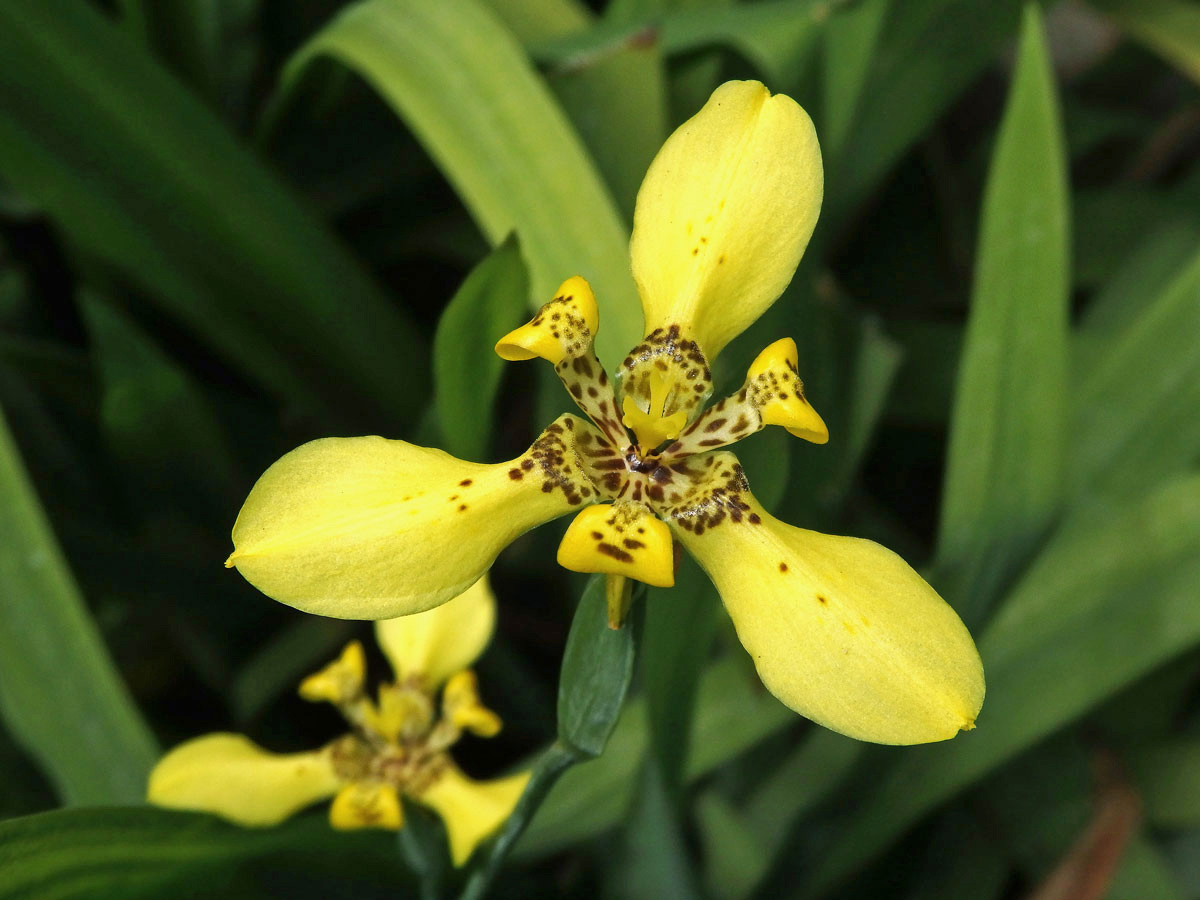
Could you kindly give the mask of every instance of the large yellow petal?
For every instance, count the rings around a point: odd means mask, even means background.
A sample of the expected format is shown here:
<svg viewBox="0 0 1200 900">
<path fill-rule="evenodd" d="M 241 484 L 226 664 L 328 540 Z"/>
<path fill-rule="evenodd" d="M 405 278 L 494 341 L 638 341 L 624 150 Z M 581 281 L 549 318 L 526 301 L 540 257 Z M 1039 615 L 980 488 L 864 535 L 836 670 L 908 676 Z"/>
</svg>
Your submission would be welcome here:
<svg viewBox="0 0 1200 900">
<path fill-rule="evenodd" d="M 399 682 L 415 676 L 420 677 L 427 687 L 433 688 L 443 683 L 451 676 L 470 667 L 487 646 L 495 626 L 496 602 L 486 574 L 464 593 L 434 609 L 413 615 L 379 621 L 375 625 L 376 638 L 391 665 Z"/>
<path fill-rule="evenodd" d="M 574 454 L 574 435 L 593 426 L 576 417 L 566 415 L 550 426 L 524 456 L 507 463 L 486 466 L 463 461 L 437 450 L 379 437 L 321 439 L 301 446 L 273 464 L 254 486 L 233 528 L 234 551 L 229 560 L 255 586 L 274 599 L 311 613 L 341 618 L 382 619 L 425 611 L 464 592 L 485 573 L 501 550 L 522 533 L 596 497 Z"/>
<path fill-rule="evenodd" d="M 970 635 L 951 607 L 897 555 L 872 541 L 821 534 L 791 526 L 769 515 L 749 492 L 733 454 L 717 453 L 710 480 L 666 515 L 678 538 L 711 577 L 765 686 L 786 705 L 822 725 L 857 739 L 890 744 L 914 744 L 948 739 L 973 726 L 985 696 L 981 661 Z"/>
<path fill-rule="evenodd" d="M 312 803 L 334 795 L 341 785 L 327 750 L 304 753 L 278 754 L 264 750 L 242 735 L 227 733 L 215 733 L 196 738 L 177 747 L 164 756 L 151 772 L 147 798 L 150 803 L 165 807 L 213 813 L 243 825 L 266 826 L 277 824 Z"/>
<path fill-rule="evenodd" d="M 676 325 L 699 344 L 710 361 L 774 302 L 790 281 L 815 226 L 823 195 L 822 161 L 814 126 L 805 111 L 786 95 L 772 95 L 760 82 L 737 80 L 720 86 L 701 110 L 670 137 L 651 164 L 637 198 L 631 247 L 633 273 L 642 298 L 646 333 Z"/>
<path fill-rule="evenodd" d="M 503 778 L 481 782 L 470 779 L 450 763 L 432 784 L 417 795 L 416 799 L 437 811 L 446 827 L 453 862 L 457 867 L 465 863 L 479 843 L 495 832 L 513 811 L 529 779 L 530 773 L 525 772 Z"/>
</svg>

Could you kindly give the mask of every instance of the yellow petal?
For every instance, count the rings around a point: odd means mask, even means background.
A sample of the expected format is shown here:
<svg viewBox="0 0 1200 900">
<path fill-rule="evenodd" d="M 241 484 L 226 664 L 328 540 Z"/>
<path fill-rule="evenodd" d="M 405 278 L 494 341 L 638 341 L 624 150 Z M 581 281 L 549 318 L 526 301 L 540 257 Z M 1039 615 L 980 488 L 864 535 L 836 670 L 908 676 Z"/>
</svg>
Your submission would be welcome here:
<svg viewBox="0 0 1200 900">
<path fill-rule="evenodd" d="M 559 564 L 572 571 L 626 576 L 654 586 L 669 587 L 674 584 L 673 544 L 669 528 L 640 503 L 619 501 L 614 504 L 600 504 L 583 509 L 571 523 L 560 544 L 557 556 Z"/>
<path fill-rule="evenodd" d="M 700 344 L 709 362 L 773 303 L 790 281 L 815 226 L 823 194 L 822 161 L 812 120 L 789 96 L 771 94 L 757 81 L 734 81 L 718 87 L 704 107 L 669 138 L 651 164 L 637 198 L 631 247 L 633 272 L 642 298 L 646 333 L 676 325 Z"/>
<path fill-rule="evenodd" d="M 528 772 L 479 783 L 467 777 L 450 763 L 436 780 L 415 798 L 435 809 L 445 824 L 453 862 L 457 867 L 466 862 L 478 844 L 497 830 L 513 811 L 529 779 Z"/>
<path fill-rule="evenodd" d="M 805 397 L 797 368 L 798 356 L 796 344 L 792 338 L 783 338 L 766 347 L 752 363 L 747 375 L 748 400 L 758 411 L 764 424 L 784 426 L 791 435 L 819 444 L 827 443 L 829 436 L 827 426 Z"/>
<path fill-rule="evenodd" d="M 594 428 L 576 417 L 565 416 L 551 425 L 525 455 L 506 464 L 482 465 L 461 461 L 439 450 L 376 437 L 320 439 L 304 445 L 281 458 L 257 481 L 232 530 L 235 549 L 228 562 L 269 597 L 308 612 L 340 618 L 381 619 L 422 612 L 461 594 L 485 573 L 501 550 L 522 533 L 565 512 L 595 494 L 572 454 L 575 429 Z"/>
<path fill-rule="evenodd" d="M 483 705 L 479 697 L 477 679 L 474 672 L 469 669 L 457 673 L 449 679 L 444 690 L 443 701 L 444 717 L 457 727 L 470 732 L 480 737 L 490 738 L 498 734 L 502 727 L 502 721 L 496 713 Z"/>
<path fill-rule="evenodd" d="M 327 751 L 289 754 L 276 754 L 264 750 L 242 735 L 227 733 L 215 733 L 196 738 L 173 749 L 161 759 L 150 774 L 147 801 L 158 806 L 214 813 L 243 825 L 264 826 L 277 824 L 312 803 L 333 795 L 340 785 Z"/>
<path fill-rule="evenodd" d="M 690 551 L 712 579 L 765 686 L 786 705 L 822 725 L 857 739 L 890 744 L 913 744 L 947 739 L 973 726 L 985 695 L 981 661 L 970 635 L 951 607 L 897 555 L 870 540 L 825 535 L 791 526 L 769 515 L 748 492 L 732 454 L 717 452 L 712 483 L 721 485 L 721 494 L 699 491 L 682 503 L 670 521 L 680 542 Z"/>
<path fill-rule="evenodd" d="M 366 668 L 364 651 L 360 642 L 356 640 L 348 643 L 339 658 L 301 682 L 298 692 L 303 699 L 314 702 L 327 702 L 337 705 L 349 702 L 362 694 Z"/>
<path fill-rule="evenodd" d="M 344 786 L 337 794 L 330 808 L 330 823 L 333 828 L 341 830 L 353 830 L 365 828 L 375 828 L 397 830 L 403 826 L 403 814 L 399 793 L 393 785 L 380 782 L 356 782 Z"/>
<path fill-rule="evenodd" d="M 504 359 L 510 361 L 521 361 L 540 357 L 556 365 L 565 358 L 579 356 L 591 348 L 598 329 L 598 309 L 592 289 L 586 280 L 575 275 L 560 286 L 554 298 L 543 306 L 530 322 L 514 330 L 499 340 L 495 346 L 495 352 Z"/>
<path fill-rule="evenodd" d="M 496 603 L 488 577 L 484 575 L 464 593 L 440 606 L 422 613 L 376 622 L 375 631 L 378 642 L 391 664 L 397 680 L 402 681 L 418 675 L 425 685 L 432 688 L 441 684 L 454 673 L 470 667 L 484 650 L 493 633 L 496 613 Z"/>
</svg>

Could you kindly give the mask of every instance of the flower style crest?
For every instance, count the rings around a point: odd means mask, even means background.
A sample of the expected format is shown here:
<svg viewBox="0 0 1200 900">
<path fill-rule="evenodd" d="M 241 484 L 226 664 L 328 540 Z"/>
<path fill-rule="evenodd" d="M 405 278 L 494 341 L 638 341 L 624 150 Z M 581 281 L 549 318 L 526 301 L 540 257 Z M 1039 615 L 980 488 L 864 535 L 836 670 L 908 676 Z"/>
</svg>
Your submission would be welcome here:
<svg viewBox="0 0 1200 900">
<path fill-rule="evenodd" d="M 789 707 L 832 729 L 869 742 L 904 744 L 943 740 L 972 727 L 985 695 L 981 662 L 968 632 L 951 608 L 901 558 L 871 541 L 818 534 L 776 520 L 758 503 L 735 456 L 723 448 L 772 424 L 819 445 L 829 440 L 825 423 L 805 398 L 794 341 L 783 337 L 759 353 L 738 392 L 711 405 L 711 365 L 723 348 L 762 314 L 786 288 L 814 229 L 822 198 L 822 161 L 811 119 L 793 100 L 748 80 L 719 86 L 705 106 L 670 137 L 650 167 L 637 199 L 630 256 L 645 315 L 645 335 L 610 379 L 592 349 L 600 320 L 598 302 L 583 277 L 570 277 L 529 322 L 499 339 L 495 351 L 506 360 L 546 359 L 587 418 L 563 414 L 518 458 L 492 466 L 465 462 L 434 450 L 376 437 L 318 440 L 287 454 L 261 476 L 237 520 L 230 563 L 269 596 L 311 612 L 350 618 L 398 617 L 437 606 L 483 576 L 503 547 L 524 531 L 568 512 L 576 513 L 557 552 L 565 568 L 672 586 L 675 542 L 691 553 L 712 579 L 766 687 Z"/>
<path fill-rule="evenodd" d="M 471 666 L 490 640 L 495 620 L 495 599 L 485 576 L 462 595 L 427 613 L 375 623 L 376 639 L 392 665 L 396 681 L 382 685 L 374 701 L 365 693 L 365 656 L 361 643 L 351 641 L 339 658 L 303 681 L 298 691 L 305 700 L 334 704 L 354 730 L 316 751 L 287 754 L 270 753 L 240 734 L 218 733 L 198 737 L 170 751 L 151 772 L 147 799 L 159 806 L 210 812 L 250 827 L 275 825 L 316 801 L 332 797 L 329 821 L 338 829 L 376 828 L 399 829 L 404 822 L 402 796 L 434 809 L 445 823 L 453 863 L 462 866 L 476 847 L 509 817 L 529 778 L 528 772 L 483 782 L 470 779 L 457 768 L 447 751 L 464 732 L 491 738 L 501 729 L 500 717 L 482 705 Z"/>
</svg>

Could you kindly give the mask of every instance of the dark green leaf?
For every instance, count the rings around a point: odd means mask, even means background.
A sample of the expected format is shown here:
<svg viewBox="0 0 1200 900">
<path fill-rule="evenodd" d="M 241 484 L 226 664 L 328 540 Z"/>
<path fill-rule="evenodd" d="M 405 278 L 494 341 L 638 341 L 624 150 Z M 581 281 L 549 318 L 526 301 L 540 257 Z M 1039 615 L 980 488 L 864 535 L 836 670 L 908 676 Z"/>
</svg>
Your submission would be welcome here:
<svg viewBox="0 0 1200 900">
<path fill-rule="evenodd" d="M 419 393 L 400 387 L 396 375 L 407 367 L 422 368 L 423 350 L 398 311 L 328 233 L 280 183 L 232 139 L 217 120 L 90 4 L 17 0 L 0 5 L 0 173 L 40 202 L 75 245 L 111 265 L 145 291 L 145 297 L 185 324 L 233 365 L 292 402 L 312 406 L 317 398 L 336 416 L 356 409 L 405 419 L 420 405 Z"/>
<path fill-rule="evenodd" d="M 309 816 L 276 828 L 241 828 L 204 815 L 147 808 L 134 809 L 99 808 L 57 811 L 0 822 L 0 899 L 5 900 L 80 900 L 185 897 L 203 900 L 222 898 L 282 898 L 350 896 L 363 899 L 403 896 L 412 879 L 399 864 L 391 835 L 331 831 L 325 816 Z"/>
<path fill-rule="evenodd" d="M 0 535 L 0 669 L 0 707 L 9 730 L 40 764 L 66 803 L 135 803 L 144 799 L 146 778 L 156 755 L 155 742 L 109 658 L 104 643 L 86 607 L 34 491 L 3 418 L 0 413 Z"/>
<path fill-rule="evenodd" d="M 579 602 L 566 643 L 559 682 L 558 719 L 559 740 L 583 757 L 596 757 L 601 755 L 616 724 L 632 677 L 635 649 L 634 637 L 635 623 L 631 619 L 618 629 L 609 629 L 604 576 L 591 578 Z"/>
<path fill-rule="evenodd" d="M 955 398 L 940 525 L 936 579 L 969 625 L 978 622 L 1002 585 L 1022 563 L 1057 510 L 1063 492 L 1067 416 L 1069 265 L 1069 210 L 1063 146 L 1053 78 L 1038 9 L 1027 7 L 1018 60 L 986 189 L 972 302 Z"/>
<path fill-rule="evenodd" d="M 365 0 L 346 9 L 291 58 L 284 75 L 284 90 L 292 90 L 312 61 L 328 55 L 361 75 L 412 128 L 463 200 L 486 236 L 496 244 L 516 230 L 529 267 L 535 308 L 550 299 L 557 285 L 574 274 L 591 281 L 601 305 L 603 323 L 596 341 L 600 359 L 612 366 L 640 336 L 641 311 L 628 260 L 627 230 L 582 144 L 511 34 L 478 0 L 448 0 L 433 4 L 418 0 Z"/>
<path fill-rule="evenodd" d="M 1123 29 L 1171 62 L 1196 82 L 1200 82 L 1200 9 L 1185 0 L 1091 0 L 1095 6 L 1112 16 Z"/>
<path fill-rule="evenodd" d="M 447 450 L 457 456 L 474 461 L 486 460 L 494 425 L 494 403 L 504 365 L 493 349 L 497 340 L 522 321 L 529 297 L 529 278 L 515 234 L 505 241 L 471 272 L 443 312 L 434 338 L 433 355 L 435 395 L 434 407 Z"/>
</svg>

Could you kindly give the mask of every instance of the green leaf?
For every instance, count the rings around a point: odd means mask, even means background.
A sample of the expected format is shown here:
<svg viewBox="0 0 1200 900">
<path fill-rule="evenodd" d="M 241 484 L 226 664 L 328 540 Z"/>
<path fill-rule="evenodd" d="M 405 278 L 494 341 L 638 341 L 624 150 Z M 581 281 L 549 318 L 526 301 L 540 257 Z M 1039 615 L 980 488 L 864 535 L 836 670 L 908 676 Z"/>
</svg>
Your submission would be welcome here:
<svg viewBox="0 0 1200 900">
<path fill-rule="evenodd" d="M 37 499 L 3 417 L 0 412 L 0 535 L 0 656 L 0 710 L 11 733 L 38 762 L 67 804 L 136 802 L 144 799 L 146 778 L 156 756 L 155 742 L 113 665 Z"/>
<path fill-rule="evenodd" d="M 292 91 L 309 65 L 320 56 L 332 57 L 364 78 L 412 129 L 459 194 L 485 235 L 496 244 L 516 230 L 530 269 L 534 308 L 547 301 L 562 281 L 577 273 L 591 281 L 601 305 L 603 323 L 597 339 L 599 357 L 611 368 L 641 336 L 641 312 L 628 261 L 628 232 L 582 144 L 511 34 L 478 0 L 448 0 L 434 4 L 418 0 L 365 0 L 346 9 L 296 53 L 284 71 L 284 92 Z"/>
<path fill-rule="evenodd" d="M 1019 22 L 1019 0 L 908 0 L 890 5 L 859 106 L 836 157 L 827 160 L 824 222 L 836 224 L 861 203 L 903 153 L 916 142 L 993 60 L 998 49 L 1011 37 Z"/>
<path fill-rule="evenodd" d="M 649 746 L 645 701 L 639 697 L 627 703 L 603 756 L 568 771 L 535 817 L 518 849 L 518 856 L 541 856 L 615 826 L 626 812 L 633 798 L 641 765 Z M 796 716 L 765 691 L 751 669 L 740 659 L 728 658 L 707 668 L 700 681 L 689 745 L 690 751 L 685 776 L 688 782 L 696 780 L 796 720 Z"/>
<path fill-rule="evenodd" d="M 1200 456 L 1200 418 L 1194 414 L 1200 406 L 1200 343 L 1194 337 L 1200 333 L 1200 257 L 1193 246 L 1190 262 L 1154 298 L 1133 303 L 1131 313 L 1107 313 L 1083 330 L 1081 351 L 1075 379 L 1072 442 L 1071 488 L 1078 494 L 1094 493 L 1135 496 L 1166 477 L 1191 467 Z M 1149 290 L 1159 281 L 1153 272 L 1144 282 Z"/>
<path fill-rule="evenodd" d="M 1057 510 L 1063 492 L 1067 414 L 1069 271 L 1069 209 L 1061 128 L 1052 73 L 1038 8 L 1027 6 L 1017 64 L 986 189 L 973 295 L 954 405 L 938 543 L 937 580 L 968 624 L 977 623 L 1000 587 L 1026 557 Z"/>
<path fill-rule="evenodd" d="M 76 247 L 114 267 L 141 289 L 141 296 L 184 324 L 234 367 L 291 402 L 311 408 L 319 403 L 338 421 L 362 412 L 405 419 L 420 406 L 419 393 L 399 387 L 398 373 L 410 366 L 421 372 L 425 354 L 403 317 L 318 221 L 196 100 L 155 64 L 91 4 L 13 0 L 0 5 L 0 171 L 11 184 L 37 199 Z"/>
<path fill-rule="evenodd" d="M 1120 27 L 1173 64 L 1194 81 L 1200 83 L 1200 11 L 1195 4 L 1176 0 L 1092 0 L 1093 5 L 1113 17 Z"/>
<path fill-rule="evenodd" d="M 241 828 L 209 816 L 144 807 L 135 809 L 95 808 L 49 812 L 0 822 L 0 900 L 85 900 L 104 897 L 128 899 L 176 896 L 194 898 L 239 898 L 351 896 L 362 899 L 401 896 L 413 880 L 399 864 L 391 836 L 375 833 L 331 831 L 324 816 L 308 816 L 275 828 Z"/>
<path fill-rule="evenodd" d="M 822 145 L 828 155 L 836 158 L 840 153 L 843 141 L 860 104 L 878 43 L 881 39 L 891 0 L 862 0 L 856 3 L 836 6 L 825 28 L 823 62 L 822 129 L 820 133 Z"/>
<path fill-rule="evenodd" d="M 520 323 L 529 297 L 529 277 L 514 234 L 473 269 L 444 310 L 436 331 L 433 345 L 434 409 L 448 451 L 467 460 L 481 461 L 486 459 L 494 427 L 494 402 L 505 364 L 493 350 L 497 339 Z"/>
<path fill-rule="evenodd" d="M 1200 641 L 1200 604 L 1195 603 L 1195 586 L 1200 578 L 1200 475 L 1176 479 L 1138 502 L 1079 509 L 1060 529 L 1012 593 L 979 644 L 988 681 L 988 695 L 976 731 L 947 743 L 905 750 L 886 777 L 855 810 L 855 816 L 813 876 L 808 895 L 816 895 L 848 875 L 898 837 L 920 817 L 1041 738 L 1071 722 L 1120 689 Z"/>
<path fill-rule="evenodd" d="M 579 602 L 566 643 L 560 676 L 557 714 L 559 741 L 583 757 L 597 757 L 602 753 L 617 722 L 632 676 L 635 651 L 635 621 L 628 621 L 618 629 L 609 628 L 604 576 L 592 577 Z"/>
</svg>

